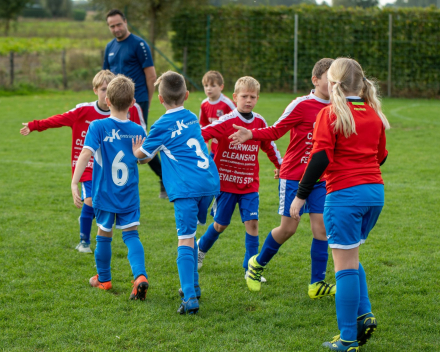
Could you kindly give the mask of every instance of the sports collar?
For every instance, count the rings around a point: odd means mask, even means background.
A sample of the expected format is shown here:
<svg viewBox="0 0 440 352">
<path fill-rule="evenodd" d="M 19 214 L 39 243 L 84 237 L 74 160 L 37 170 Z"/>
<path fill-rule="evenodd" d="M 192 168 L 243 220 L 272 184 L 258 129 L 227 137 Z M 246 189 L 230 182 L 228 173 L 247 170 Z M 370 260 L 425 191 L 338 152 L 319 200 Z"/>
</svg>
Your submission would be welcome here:
<svg viewBox="0 0 440 352">
<path fill-rule="evenodd" d="M 330 104 L 330 100 L 325 100 L 318 97 L 314 94 L 316 90 L 312 89 L 309 96 L 314 99 L 324 104 Z"/>
<path fill-rule="evenodd" d="M 165 114 L 169 114 L 183 110 L 184 110 L 184 107 L 183 106 L 179 106 L 179 107 L 172 109 L 167 110 Z"/>
</svg>

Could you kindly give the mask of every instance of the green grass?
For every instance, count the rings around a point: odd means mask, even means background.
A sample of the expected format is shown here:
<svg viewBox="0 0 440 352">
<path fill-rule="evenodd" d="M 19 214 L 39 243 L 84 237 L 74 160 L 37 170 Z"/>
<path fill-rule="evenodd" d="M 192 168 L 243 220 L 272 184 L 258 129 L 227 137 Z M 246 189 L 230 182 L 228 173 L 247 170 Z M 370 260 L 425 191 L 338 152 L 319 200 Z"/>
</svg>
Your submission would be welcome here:
<svg viewBox="0 0 440 352">
<path fill-rule="evenodd" d="M 174 351 L 318 351 L 322 342 L 337 334 L 334 299 L 311 301 L 306 294 L 309 278 L 311 233 L 308 217 L 304 216 L 296 235 L 284 245 L 263 274 L 268 280 L 260 293 L 252 293 L 246 287 L 241 266 L 244 247 L 244 227 L 235 213 L 231 225 L 208 254 L 200 274 L 202 289 L 201 310 L 198 316 L 179 316 L 176 312 L 180 302 L 178 295 L 179 282 L 176 264 L 177 242 L 172 203 L 158 199 L 159 187 L 156 177 L 147 166 L 140 166 L 141 220 L 139 231 L 145 249 L 147 269 L 151 285 L 145 302 L 129 302 L 131 271 L 126 257 L 127 252 L 119 231 L 115 231 L 112 262 L 113 288 L 109 293 L 89 288 L 88 280 L 95 272 L 93 256 L 77 253 L 74 248 L 78 241 L 78 210 L 73 205 L 70 189 L 70 129 L 51 130 L 22 137 L 18 132 L 23 122 L 70 110 L 76 103 L 95 100 L 91 92 L 69 93 L 0 98 L 2 125 L 0 183 L 0 351 L 119 351 L 123 350 Z M 438 147 L 440 101 L 385 99 L 384 107 L 393 128 L 387 133 L 389 157 L 382 169 L 385 182 L 386 204 L 378 223 L 361 249 L 361 260 L 366 270 L 373 309 L 379 323 L 379 329 L 362 351 L 440 351 L 440 263 L 440 242 L 438 231 L 440 157 Z M 263 153 L 260 158 L 261 168 L 260 244 L 271 229 L 279 225 L 277 183 L 272 177 L 273 167 Z M 256 109 L 272 125 L 293 97 L 287 94 L 262 94 Z M 190 94 L 186 107 L 197 113 L 203 94 Z M 150 114 L 150 124 L 165 111 L 155 98 Z M 283 154 L 286 150 L 288 139 L 287 135 L 276 143 Z M 327 280 L 334 282 L 333 263 L 329 260 Z M 207 227 L 202 227 L 198 231 L 199 237 Z"/>
</svg>

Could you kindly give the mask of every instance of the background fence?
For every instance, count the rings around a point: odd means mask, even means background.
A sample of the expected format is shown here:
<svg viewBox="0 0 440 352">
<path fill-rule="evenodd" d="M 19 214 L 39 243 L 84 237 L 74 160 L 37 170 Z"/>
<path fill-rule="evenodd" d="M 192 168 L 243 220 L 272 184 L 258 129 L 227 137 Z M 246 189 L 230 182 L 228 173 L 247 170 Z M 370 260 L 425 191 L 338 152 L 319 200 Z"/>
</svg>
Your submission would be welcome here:
<svg viewBox="0 0 440 352">
<path fill-rule="evenodd" d="M 224 75 L 227 88 L 231 89 L 236 79 L 244 75 L 252 75 L 260 81 L 263 91 L 292 91 L 295 87 L 299 90 L 307 90 L 311 87 L 310 77 L 314 62 L 324 57 L 349 56 L 359 61 L 369 77 L 377 78 L 385 95 L 388 91 L 395 96 L 440 96 L 440 11 L 436 9 L 346 9 L 302 5 L 294 7 L 246 7 L 236 6 L 183 9 L 173 18 L 172 27 L 175 34 L 172 40 L 174 59 L 181 62 L 187 75 L 199 82 L 207 69 L 219 70 Z M 297 17 L 297 29 L 295 32 L 295 17 Z M 295 37 L 298 45 L 295 52 Z"/>
</svg>

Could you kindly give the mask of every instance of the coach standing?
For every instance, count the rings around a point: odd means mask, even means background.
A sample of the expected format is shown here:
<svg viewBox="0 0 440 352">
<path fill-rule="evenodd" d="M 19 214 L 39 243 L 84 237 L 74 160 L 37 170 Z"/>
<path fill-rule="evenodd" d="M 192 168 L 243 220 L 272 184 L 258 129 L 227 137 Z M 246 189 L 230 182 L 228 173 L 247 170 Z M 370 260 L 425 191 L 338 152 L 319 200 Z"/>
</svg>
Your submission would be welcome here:
<svg viewBox="0 0 440 352">
<path fill-rule="evenodd" d="M 123 74 L 133 80 L 135 84 L 135 97 L 137 104 L 141 106 L 145 123 L 148 124 L 148 117 L 149 107 L 154 91 L 154 83 L 157 78 L 149 46 L 143 39 L 129 32 L 126 19 L 123 13 L 116 9 L 108 11 L 106 18 L 108 26 L 115 39 L 108 43 L 105 50 L 103 68 L 111 70 L 115 74 Z M 168 198 L 162 182 L 162 172 L 160 158 L 156 155 L 149 163 L 150 167 L 160 178 L 161 191 L 159 197 L 162 198 Z"/>
</svg>

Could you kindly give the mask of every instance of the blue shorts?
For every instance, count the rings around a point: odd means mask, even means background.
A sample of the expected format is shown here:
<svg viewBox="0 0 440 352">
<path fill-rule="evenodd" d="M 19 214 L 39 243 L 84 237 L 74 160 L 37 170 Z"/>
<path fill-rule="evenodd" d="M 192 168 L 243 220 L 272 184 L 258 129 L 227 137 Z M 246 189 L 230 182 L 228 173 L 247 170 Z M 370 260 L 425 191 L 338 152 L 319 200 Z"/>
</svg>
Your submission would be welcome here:
<svg viewBox="0 0 440 352">
<path fill-rule="evenodd" d="M 116 229 L 124 229 L 139 225 L 140 213 L 140 209 L 135 210 L 127 213 L 117 213 L 109 212 L 94 208 L 97 226 L 102 230 L 106 232 L 111 232 L 116 217 Z"/>
<path fill-rule="evenodd" d="M 296 195 L 298 189 L 299 181 L 280 179 L 279 182 L 279 197 L 280 201 L 278 214 L 283 216 L 290 217 L 290 207 Z M 304 213 L 315 213 L 322 214 L 324 211 L 324 204 L 326 196 L 326 185 L 325 181 L 314 184 L 314 188 L 306 200 L 304 205 L 301 209 L 299 215 L 301 215 Z"/>
<path fill-rule="evenodd" d="M 366 241 L 369 233 L 375 225 L 383 207 L 384 199 L 383 185 L 371 184 L 352 187 L 333 192 L 327 195 L 324 211 L 324 222 L 327 234 L 329 248 L 350 249 L 355 248 Z"/>
<path fill-rule="evenodd" d="M 82 195 L 82 201 L 87 198 L 92 197 L 92 181 L 85 181 L 81 183 Z"/>
<path fill-rule="evenodd" d="M 244 194 L 239 194 L 224 192 L 220 192 L 220 195 L 216 197 L 211 212 L 211 216 L 213 216 L 216 223 L 225 226 L 229 225 L 236 205 L 238 202 L 241 218 L 243 223 L 250 220 L 258 220 L 259 208 L 259 192 L 256 192 Z"/>
<path fill-rule="evenodd" d="M 176 225 L 178 237 L 180 239 L 186 239 L 195 237 L 198 222 L 201 224 L 206 224 L 207 213 L 214 196 L 202 196 L 202 197 L 174 199 L 174 205 Z"/>
</svg>

